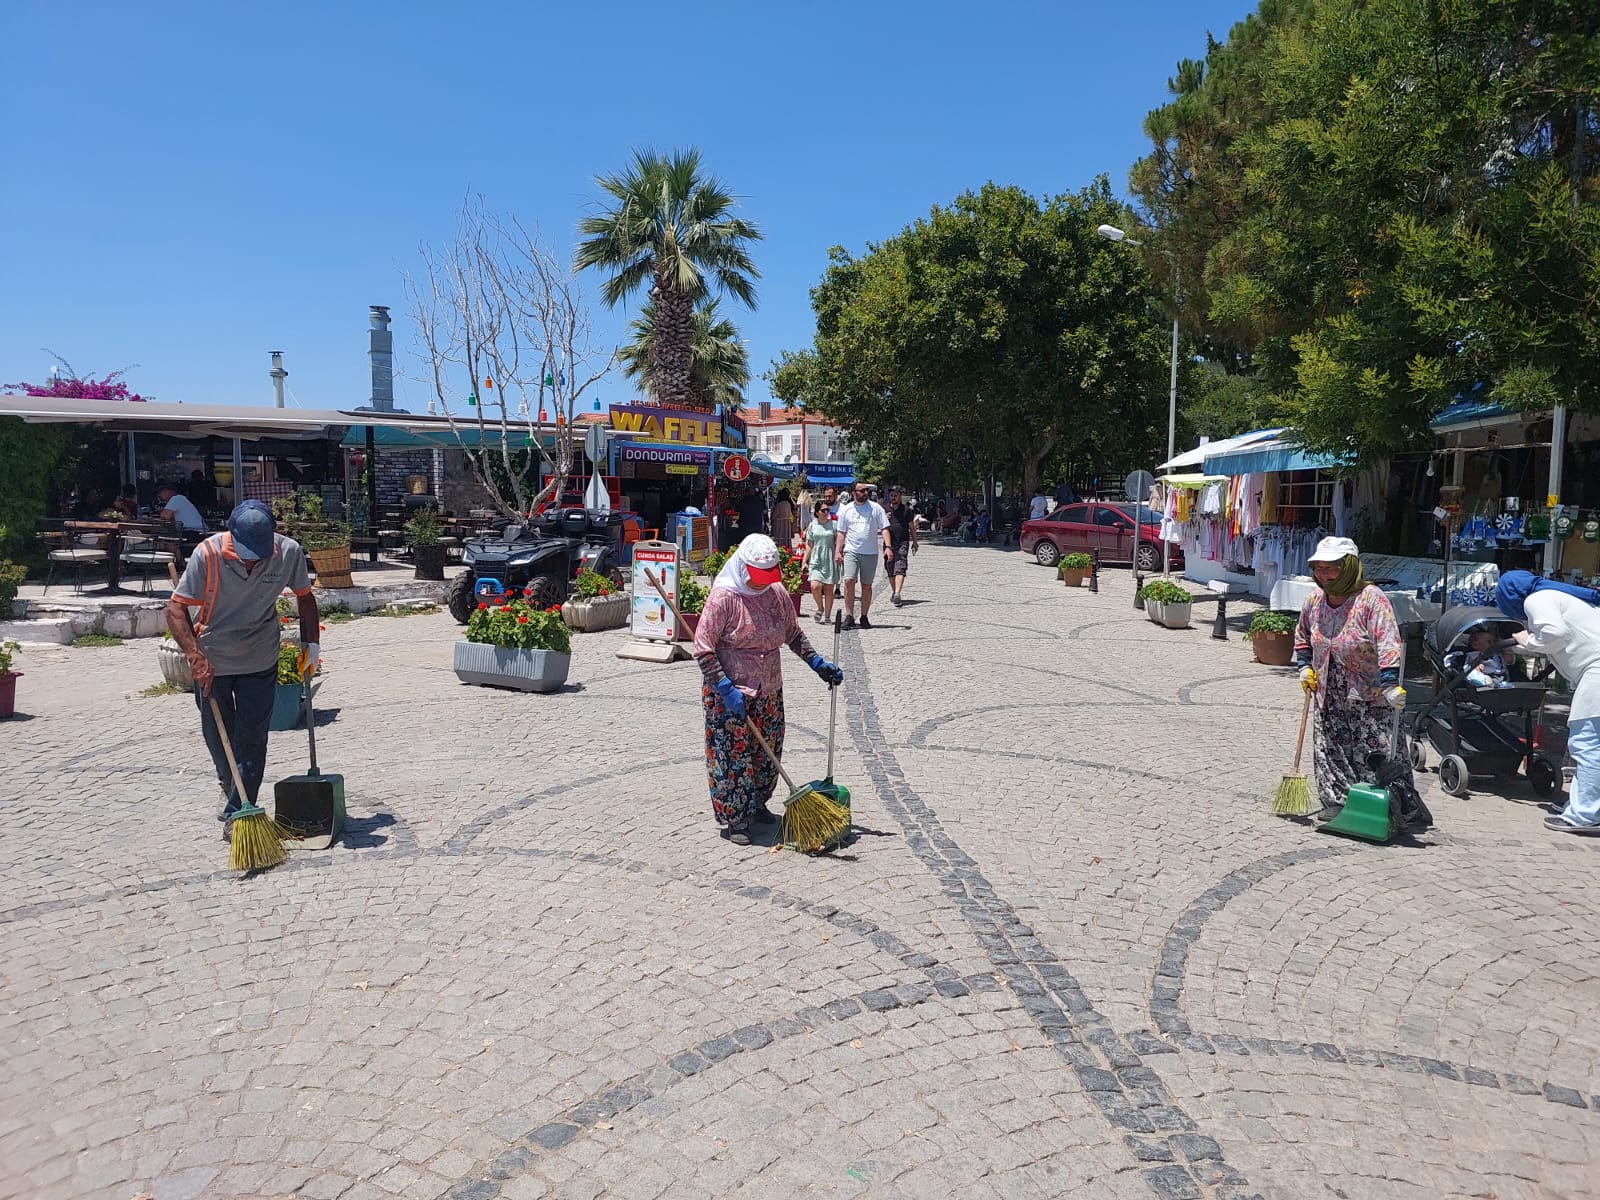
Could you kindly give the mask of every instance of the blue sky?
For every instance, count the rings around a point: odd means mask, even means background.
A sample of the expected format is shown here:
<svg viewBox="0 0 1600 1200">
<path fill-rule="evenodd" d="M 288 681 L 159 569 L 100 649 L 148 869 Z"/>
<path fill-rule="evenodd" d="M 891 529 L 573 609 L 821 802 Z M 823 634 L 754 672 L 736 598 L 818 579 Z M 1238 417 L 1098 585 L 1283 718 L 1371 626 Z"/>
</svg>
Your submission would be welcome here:
<svg viewBox="0 0 1600 1200">
<path fill-rule="evenodd" d="M 537 226 L 565 256 L 578 218 L 596 203 L 595 174 L 624 167 L 634 146 L 697 146 L 767 235 L 754 251 L 763 275 L 757 312 L 734 309 L 759 374 L 782 349 L 808 345 L 813 327 L 808 295 L 835 243 L 856 250 L 989 179 L 1045 194 L 1078 188 L 1102 171 L 1123 192 L 1129 165 L 1145 148 L 1140 125 L 1181 57 L 1202 55 L 1208 28 L 1219 38 L 1254 5 L 1220 0 L 1153 0 L 1112 9 L 1071 0 L 1058 3 L 569 4 L 288 2 L 262 5 L 11 0 L 0 10 L 0 36 L 11 52 L 0 90 L 0 382 L 44 378 L 55 350 L 85 374 L 127 367 L 133 389 L 170 401 L 270 404 L 267 351 L 284 349 L 292 401 L 304 407 L 351 407 L 367 400 L 366 306 L 388 303 L 395 315 L 397 369 L 419 375 L 400 277 L 415 266 L 420 241 L 444 242 L 467 190 Z M 632 313 L 604 309 L 590 281 L 597 326 L 614 341 Z M 615 373 L 599 386 L 604 403 L 626 401 L 634 390 Z M 399 402 L 425 412 L 425 388 L 400 379 Z"/>
</svg>

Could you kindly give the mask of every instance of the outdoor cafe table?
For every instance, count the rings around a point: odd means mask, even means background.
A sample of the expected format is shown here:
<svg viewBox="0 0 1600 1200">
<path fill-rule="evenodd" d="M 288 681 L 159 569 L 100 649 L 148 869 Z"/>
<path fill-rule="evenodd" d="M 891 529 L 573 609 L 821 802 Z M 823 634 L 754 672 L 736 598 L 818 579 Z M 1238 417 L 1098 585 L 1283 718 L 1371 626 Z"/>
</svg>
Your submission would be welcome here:
<svg viewBox="0 0 1600 1200">
<path fill-rule="evenodd" d="M 171 527 L 159 523 L 143 522 L 121 522 L 90 520 L 68 520 L 63 523 L 63 528 L 75 542 L 80 535 L 92 534 L 104 537 L 104 548 L 107 552 L 107 585 L 97 590 L 99 594 L 110 595 L 131 594 L 120 586 L 120 558 L 123 541 L 127 538 L 172 536 Z"/>
</svg>

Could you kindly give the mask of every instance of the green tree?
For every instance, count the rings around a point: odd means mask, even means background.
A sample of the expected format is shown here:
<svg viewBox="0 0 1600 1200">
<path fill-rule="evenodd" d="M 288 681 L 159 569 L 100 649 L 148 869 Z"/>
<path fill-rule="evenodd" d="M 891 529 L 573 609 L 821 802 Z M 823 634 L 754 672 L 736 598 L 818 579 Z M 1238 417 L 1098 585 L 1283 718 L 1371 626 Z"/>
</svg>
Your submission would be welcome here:
<svg viewBox="0 0 1600 1200">
<path fill-rule="evenodd" d="M 612 308 L 646 284 L 652 312 L 651 364 L 644 378 L 652 396 L 661 404 L 684 408 L 706 408 L 706 401 L 694 385 L 694 323 L 697 306 L 714 295 L 726 295 L 754 308 L 757 272 L 747 247 L 763 236 L 754 224 L 733 214 L 735 198 L 719 180 L 702 176 L 698 149 L 663 154 L 637 150 L 628 172 L 601 176 L 596 181 L 609 198 L 610 208 L 580 221 L 575 265 L 610 272 L 601 294 Z"/>
<path fill-rule="evenodd" d="M 718 313 L 716 299 L 706 299 L 694 309 L 691 330 L 691 359 L 690 380 L 695 399 L 693 407 L 707 410 L 718 404 L 740 407 L 750 378 L 748 353 L 735 325 Z M 657 333 L 657 317 L 654 303 L 647 302 L 629 328 L 630 339 L 618 352 L 618 360 L 626 377 L 640 381 L 648 394 L 655 394 L 653 383 L 653 349 Z"/>
<path fill-rule="evenodd" d="M 1529 407 L 1561 402 L 1600 409 L 1592 381 L 1600 370 L 1600 195 L 1600 110 L 1600 7 L 1578 0 L 1385 0 L 1267 0 L 1222 43 L 1211 42 L 1204 61 L 1183 62 L 1170 85 L 1175 98 L 1146 119 L 1154 150 L 1133 169 L 1131 185 L 1184 274 L 1190 325 L 1204 324 L 1208 359 L 1253 381 L 1252 393 L 1290 414 L 1311 445 L 1370 457 L 1390 452 L 1425 434 L 1431 417 L 1456 396 L 1483 384 L 1495 398 Z"/>
<path fill-rule="evenodd" d="M 1164 440 L 1167 346 L 1158 294 L 1138 257 L 1095 236 L 1096 225 L 1129 220 L 1103 178 L 1086 189 L 1042 202 L 1019 189 L 991 184 L 959 198 L 857 257 L 835 247 L 826 274 L 811 294 L 818 328 L 812 348 L 782 356 L 769 376 L 775 395 L 831 418 L 885 462 L 923 461 L 923 476 L 997 472 L 1031 489 L 1039 483 L 1041 465 L 1054 454 L 1083 455 L 1111 468 L 1145 461 Z"/>
</svg>

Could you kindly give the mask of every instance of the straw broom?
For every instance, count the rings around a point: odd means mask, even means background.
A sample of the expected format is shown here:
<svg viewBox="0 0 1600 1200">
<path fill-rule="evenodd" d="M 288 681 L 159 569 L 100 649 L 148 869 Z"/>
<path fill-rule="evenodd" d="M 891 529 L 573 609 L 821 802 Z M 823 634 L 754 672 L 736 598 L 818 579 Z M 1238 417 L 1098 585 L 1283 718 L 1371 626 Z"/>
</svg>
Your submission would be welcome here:
<svg viewBox="0 0 1600 1200">
<path fill-rule="evenodd" d="M 1293 761 L 1290 771 L 1284 774 L 1273 797 L 1271 810 L 1274 814 L 1304 816 L 1310 812 L 1310 795 L 1308 779 L 1300 770 L 1301 758 L 1313 692 L 1305 689 L 1302 713 Z"/>
<path fill-rule="evenodd" d="M 264 809 L 248 801 L 229 736 L 216 699 L 208 696 L 211 712 L 223 746 L 241 806 L 230 822 L 230 869 L 245 872 L 264 870 L 282 863 L 289 857 L 282 843 L 286 831 L 267 815 Z"/>
</svg>

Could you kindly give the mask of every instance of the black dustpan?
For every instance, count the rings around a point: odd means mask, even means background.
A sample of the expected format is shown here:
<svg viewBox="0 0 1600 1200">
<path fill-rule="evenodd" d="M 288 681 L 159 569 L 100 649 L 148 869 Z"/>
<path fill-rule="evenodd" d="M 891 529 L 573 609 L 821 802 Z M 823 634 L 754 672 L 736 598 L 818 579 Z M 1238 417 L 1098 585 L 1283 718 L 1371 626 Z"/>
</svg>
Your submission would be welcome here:
<svg viewBox="0 0 1600 1200">
<path fill-rule="evenodd" d="M 305 774 L 287 777 L 276 782 L 274 794 L 275 820 L 287 830 L 286 838 L 290 848 L 309 849 L 329 849 L 344 828 L 346 814 L 344 776 L 337 774 L 324 774 L 318 769 L 315 744 L 315 723 L 310 676 L 302 684 L 309 745 L 309 768 Z"/>
</svg>

